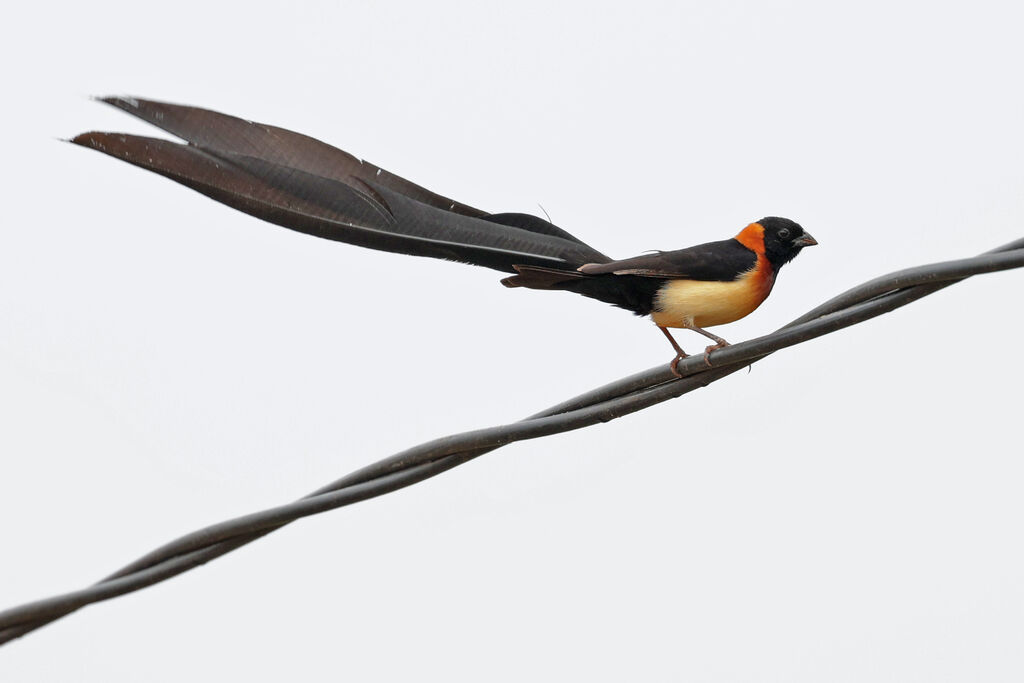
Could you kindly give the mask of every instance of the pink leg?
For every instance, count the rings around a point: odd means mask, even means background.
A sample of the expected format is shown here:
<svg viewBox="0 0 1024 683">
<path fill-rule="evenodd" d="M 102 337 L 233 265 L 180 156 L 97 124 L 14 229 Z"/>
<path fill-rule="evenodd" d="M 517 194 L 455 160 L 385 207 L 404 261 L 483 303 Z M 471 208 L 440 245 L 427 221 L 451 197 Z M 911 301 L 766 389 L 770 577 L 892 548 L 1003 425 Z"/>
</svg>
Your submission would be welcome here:
<svg viewBox="0 0 1024 683">
<path fill-rule="evenodd" d="M 728 341 L 694 325 L 686 325 L 685 328 L 699 333 L 715 341 L 716 343 L 705 348 L 704 359 L 705 363 L 708 367 L 712 367 L 710 356 L 711 352 L 729 345 Z"/>
<path fill-rule="evenodd" d="M 681 348 L 670 333 L 667 328 L 659 325 L 658 327 L 663 333 L 669 341 L 676 353 L 675 357 L 670 364 L 670 369 L 674 375 L 681 378 L 682 377 L 677 368 L 679 361 L 688 357 L 688 355 Z"/>
</svg>

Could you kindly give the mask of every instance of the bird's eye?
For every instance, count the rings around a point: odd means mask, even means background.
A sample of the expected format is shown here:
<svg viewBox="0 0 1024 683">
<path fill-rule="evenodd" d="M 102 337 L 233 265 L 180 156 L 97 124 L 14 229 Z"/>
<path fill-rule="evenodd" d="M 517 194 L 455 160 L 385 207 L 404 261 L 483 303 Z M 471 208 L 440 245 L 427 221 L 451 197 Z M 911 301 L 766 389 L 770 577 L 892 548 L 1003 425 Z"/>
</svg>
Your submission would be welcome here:
<svg viewBox="0 0 1024 683">
<path fill-rule="evenodd" d="M 789 238 L 790 234 L 790 230 L 787 228 L 783 228 L 778 231 L 777 235 L 779 239 L 785 240 L 785 239 Z"/>
</svg>

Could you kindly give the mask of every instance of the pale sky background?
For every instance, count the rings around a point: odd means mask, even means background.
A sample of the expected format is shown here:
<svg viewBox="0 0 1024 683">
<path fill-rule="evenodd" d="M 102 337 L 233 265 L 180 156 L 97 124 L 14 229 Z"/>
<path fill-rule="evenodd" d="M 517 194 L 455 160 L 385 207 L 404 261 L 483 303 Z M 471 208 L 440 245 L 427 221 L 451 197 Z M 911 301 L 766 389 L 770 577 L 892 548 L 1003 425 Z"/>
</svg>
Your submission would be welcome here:
<svg viewBox="0 0 1024 683">
<path fill-rule="evenodd" d="M 155 132 L 88 95 L 127 94 L 199 105 L 311 134 L 448 196 L 487 210 L 539 212 L 615 258 L 724 238 L 766 214 L 799 220 L 822 243 L 785 268 L 768 303 L 747 319 L 715 330 L 733 342 L 767 333 L 842 290 L 893 269 L 976 254 L 1024 235 L 1024 10 L 1016 2 L 809 2 L 240 4 L 24 3 L 6 11 L 0 50 L 5 72 L 2 245 L 0 254 L 0 608 L 85 586 L 183 532 L 298 497 L 367 463 L 436 436 L 513 421 L 582 391 L 671 359 L 668 345 L 648 321 L 572 295 L 504 289 L 497 272 L 321 241 L 260 222 L 156 176 L 58 140 L 89 129 Z M 1024 271 L 982 276 L 870 323 L 791 349 L 697 393 L 613 423 L 504 449 L 410 489 L 304 521 L 205 567 L 136 594 L 92 606 L 0 649 L 0 681 L 356 680 L 1019 681 L 1024 677 L 1024 464 L 1020 439 Z M 703 338 L 680 332 L 684 348 L 703 348 Z"/>
</svg>

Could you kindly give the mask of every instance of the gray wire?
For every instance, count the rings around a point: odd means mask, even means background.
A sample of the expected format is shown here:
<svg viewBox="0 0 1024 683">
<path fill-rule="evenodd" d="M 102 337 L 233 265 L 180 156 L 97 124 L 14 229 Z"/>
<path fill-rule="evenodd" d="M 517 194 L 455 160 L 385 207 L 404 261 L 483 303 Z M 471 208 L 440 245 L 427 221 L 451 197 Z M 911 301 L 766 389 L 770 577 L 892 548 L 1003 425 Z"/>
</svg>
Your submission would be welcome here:
<svg viewBox="0 0 1024 683">
<path fill-rule="evenodd" d="M 430 478 L 509 443 L 551 435 L 613 420 L 696 390 L 737 371 L 778 350 L 842 329 L 891 311 L 973 275 L 1024 267 L 1024 238 L 976 257 L 910 268 L 871 280 L 829 300 L 774 333 L 714 351 L 711 369 L 700 355 L 686 359 L 677 365 L 683 379 L 674 377 L 664 364 L 585 393 L 515 423 L 461 433 L 429 441 L 362 468 L 294 502 L 215 524 L 181 537 L 153 551 L 89 587 L 0 611 L 0 646 L 91 603 L 123 595 L 178 575 L 257 539 L 297 519 L 379 496 Z"/>
</svg>

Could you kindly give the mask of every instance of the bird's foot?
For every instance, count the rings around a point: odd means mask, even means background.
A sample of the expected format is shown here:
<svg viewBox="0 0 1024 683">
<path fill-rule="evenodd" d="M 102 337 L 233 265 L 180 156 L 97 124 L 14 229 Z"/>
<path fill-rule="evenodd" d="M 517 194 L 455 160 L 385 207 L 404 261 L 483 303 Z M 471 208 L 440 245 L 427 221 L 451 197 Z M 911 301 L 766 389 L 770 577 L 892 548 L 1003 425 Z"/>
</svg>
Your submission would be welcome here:
<svg viewBox="0 0 1024 683">
<path fill-rule="evenodd" d="M 670 369 L 673 374 L 679 378 L 683 378 L 683 375 L 679 372 L 677 367 L 679 362 L 684 359 L 690 357 L 684 353 L 678 353 L 670 364 Z"/>
<path fill-rule="evenodd" d="M 711 362 L 710 357 L 712 351 L 717 350 L 729 346 L 728 342 L 722 341 L 713 345 L 706 347 L 704 354 L 704 360 L 705 364 L 708 368 L 712 368 L 713 366 Z"/>
</svg>

